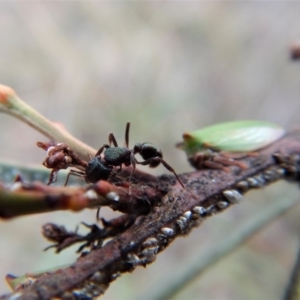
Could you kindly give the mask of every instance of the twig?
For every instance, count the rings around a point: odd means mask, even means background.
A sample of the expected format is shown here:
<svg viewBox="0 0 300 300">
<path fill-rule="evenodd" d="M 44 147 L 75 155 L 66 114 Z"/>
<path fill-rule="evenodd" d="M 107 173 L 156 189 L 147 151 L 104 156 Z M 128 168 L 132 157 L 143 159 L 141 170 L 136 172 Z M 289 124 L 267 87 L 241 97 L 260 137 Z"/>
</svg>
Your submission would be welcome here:
<svg viewBox="0 0 300 300">
<path fill-rule="evenodd" d="M 66 143 L 80 156 L 85 159 L 89 159 L 89 155 L 93 156 L 96 152 L 96 150 L 85 144 L 71 135 L 67 130 L 63 129 L 47 119 L 28 105 L 17 96 L 13 89 L 4 85 L 0 85 L 0 111 L 11 115 L 26 123 L 49 138 L 51 141 L 62 142 L 62 141 Z"/>
<path fill-rule="evenodd" d="M 25 183 L 18 180 L 9 190 L 4 187 L 0 187 L 0 218 L 6 219 L 19 216 L 30 214 L 47 212 L 59 210 L 68 210 L 79 211 L 85 208 L 89 208 L 97 206 L 105 206 L 114 204 L 116 195 L 114 191 L 115 187 L 104 181 L 100 181 L 93 189 L 80 187 L 79 188 L 57 187 L 48 186 L 40 182 L 36 181 L 32 183 Z"/>
<path fill-rule="evenodd" d="M 206 218 L 224 210 L 241 200 L 242 194 L 254 188 L 261 188 L 282 178 L 291 181 L 299 181 L 300 175 L 300 130 L 295 130 L 270 146 L 258 152 L 258 156 L 248 157 L 244 160 L 250 167 L 244 171 L 234 167 L 232 173 L 227 173 L 217 170 L 204 170 L 182 175 L 180 177 L 187 189 L 183 189 L 175 180 L 173 176 L 163 176 L 159 178 L 159 182 L 155 182 L 158 190 L 168 189 L 168 193 L 159 200 L 152 201 L 151 194 L 147 196 L 152 210 L 147 214 L 138 216 L 130 228 L 107 243 L 103 247 L 94 249 L 85 256 L 81 257 L 71 266 L 49 274 L 45 274 L 39 278 L 30 286 L 16 292 L 20 299 L 50 299 L 58 296 L 63 299 L 74 299 L 81 295 L 93 298 L 103 293 L 111 282 L 124 272 L 132 272 L 138 264 L 144 266 L 154 261 L 157 253 L 161 252 L 174 240 L 178 237 L 188 233 L 192 228 L 196 227 Z M 140 186 L 147 186 L 145 182 L 141 182 Z M 8 299 L 9 296 L 4 296 L 0 299 Z M 139 178 L 135 178 L 137 183 Z M 154 198 L 158 194 L 153 194 Z"/>
<path fill-rule="evenodd" d="M 0 218 L 7 219 L 29 214 L 41 213 L 60 210 L 68 210 L 79 211 L 85 208 L 90 208 L 106 206 L 124 213 L 135 214 L 145 214 L 149 212 L 151 208 L 156 205 L 168 190 L 166 187 L 157 188 L 158 182 L 157 178 L 149 174 L 137 170 L 132 178 L 133 182 L 130 186 L 127 181 L 131 172 L 131 168 L 124 168 L 122 172 L 115 177 L 113 182 L 119 186 L 101 180 L 94 184 L 84 187 L 59 187 L 49 186 L 37 181 L 31 183 L 27 183 L 20 180 L 16 182 L 8 188 L 0 185 Z M 128 192 L 130 187 L 131 193 Z"/>
</svg>

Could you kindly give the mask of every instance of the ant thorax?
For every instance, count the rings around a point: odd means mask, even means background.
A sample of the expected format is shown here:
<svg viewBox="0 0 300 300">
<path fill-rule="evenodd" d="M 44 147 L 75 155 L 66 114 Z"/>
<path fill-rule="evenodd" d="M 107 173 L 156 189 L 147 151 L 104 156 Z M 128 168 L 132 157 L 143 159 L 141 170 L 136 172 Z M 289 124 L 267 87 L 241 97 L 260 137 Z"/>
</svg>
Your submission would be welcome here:
<svg viewBox="0 0 300 300">
<path fill-rule="evenodd" d="M 132 164 L 131 160 L 130 159 L 131 155 L 131 151 L 127 148 L 123 147 L 116 147 L 112 148 L 107 148 L 104 153 L 103 160 L 104 162 L 105 160 L 105 164 L 113 166 L 119 166 L 122 164 L 124 164 L 126 166 L 128 166 Z"/>
</svg>

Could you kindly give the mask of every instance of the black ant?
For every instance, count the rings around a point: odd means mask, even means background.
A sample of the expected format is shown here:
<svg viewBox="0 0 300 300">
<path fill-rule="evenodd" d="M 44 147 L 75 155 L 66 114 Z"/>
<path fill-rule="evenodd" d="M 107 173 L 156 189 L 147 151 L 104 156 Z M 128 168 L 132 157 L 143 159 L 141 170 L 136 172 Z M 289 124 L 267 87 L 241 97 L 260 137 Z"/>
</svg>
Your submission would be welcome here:
<svg viewBox="0 0 300 300">
<path fill-rule="evenodd" d="M 136 143 L 133 148 L 134 149 L 129 149 L 129 136 L 130 122 L 127 122 L 125 132 L 125 147 L 119 147 L 113 133 L 109 133 L 109 145 L 105 144 L 98 150 L 94 158 L 89 162 L 87 167 L 85 171 L 85 175 L 87 179 L 91 182 L 95 182 L 101 179 L 108 179 L 114 167 L 120 166 L 118 171 L 122 171 L 122 163 L 126 166 L 132 165 L 133 169 L 132 170 L 131 177 L 132 177 L 136 164 L 144 165 L 148 165 L 152 168 L 157 167 L 161 162 L 167 170 L 173 173 L 183 188 L 185 188 L 183 183 L 179 178 L 175 171 L 162 157 L 162 152 L 159 148 L 152 144 L 147 142 L 145 143 Z M 136 153 L 140 154 L 145 161 L 141 162 L 137 161 L 135 157 Z M 104 149 L 103 157 L 100 156 Z M 112 143 L 115 147 L 110 147 Z"/>
<path fill-rule="evenodd" d="M 45 144 L 38 142 L 37 145 L 42 148 L 48 151 L 48 155 L 55 155 L 58 161 L 55 159 L 51 160 L 48 156 L 43 164 L 47 167 L 53 169 L 50 175 L 48 184 L 55 182 L 58 170 L 72 166 L 80 170 L 71 170 L 67 177 L 65 185 L 66 185 L 71 174 L 83 177 L 85 178 L 87 182 L 94 183 L 100 180 L 108 180 L 112 173 L 114 167 L 119 167 L 118 172 L 122 171 L 122 165 L 128 166 L 132 165 L 131 179 L 137 164 L 143 165 L 147 165 L 152 168 L 157 167 L 161 162 L 164 167 L 174 174 L 181 186 L 185 189 L 185 187 L 175 171 L 162 157 L 162 151 L 154 145 L 150 143 L 136 143 L 132 149 L 129 149 L 129 136 L 130 122 L 127 122 L 125 132 L 125 147 L 119 147 L 113 133 L 109 133 L 109 145 L 105 144 L 99 149 L 95 155 L 88 163 L 79 159 L 77 155 L 65 144 L 57 144 L 57 151 L 48 148 L 47 150 Z M 138 152 L 145 161 L 140 162 L 136 160 L 135 156 Z M 114 147 L 110 147 L 112 143 Z M 103 151 L 103 157 L 101 155 Z"/>
</svg>

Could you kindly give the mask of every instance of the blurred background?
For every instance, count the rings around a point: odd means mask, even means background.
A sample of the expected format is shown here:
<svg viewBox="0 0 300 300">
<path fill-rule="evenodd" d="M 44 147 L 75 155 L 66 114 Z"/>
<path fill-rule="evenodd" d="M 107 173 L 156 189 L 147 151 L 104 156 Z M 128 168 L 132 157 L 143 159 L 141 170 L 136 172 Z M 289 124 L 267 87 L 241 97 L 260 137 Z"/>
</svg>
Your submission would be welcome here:
<svg viewBox="0 0 300 300">
<path fill-rule="evenodd" d="M 97 149 L 107 141 L 108 132 L 113 132 L 121 145 L 124 140 L 125 122 L 131 121 L 130 144 L 149 141 L 162 148 L 165 160 L 180 174 L 192 170 L 182 152 L 173 146 L 181 140 L 182 133 L 219 122 L 243 119 L 256 119 L 275 122 L 288 129 L 299 125 L 300 103 L 300 63 L 289 60 L 289 45 L 300 39 L 300 3 L 294 2 L 176 2 L 76 2 L 9 1 L 0 3 L 0 83 L 12 87 L 22 99 L 51 120 L 63 123 L 70 133 Z M 274 222 L 221 262 L 191 283 L 176 299 L 279 299 L 282 295 L 298 248 L 300 204 Z M 133 274 L 126 274 L 113 283 L 103 299 L 151 299 L 151 292 L 160 280 L 166 280 L 180 268 L 184 267 L 186 259 L 210 251 L 218 241 L 238 229 L 240 222 L 270 205 L 275 197 L 288 198 L 299 197 L 298 187 L 284 183 L 277 183 L 261 191 L 247 194 L 244 202 L 219 215 L 211 218 L 187 237 L 178 239 L 147 268 L 137 268 Z M 0 293 L 10 291 L 3 278 L 8 273 L 19 275 L 75 261 L 75 247 L 56 256 L 52 250 L 42 251 L 48 244 L 40 234 L 42 224 L 53 221 L 71 230 L 82 221 L 95 223 L 95 210 L 76 214 L 63 212 L 24 217 L 8 221 L 1 221 L 0 274 Z M 17 163 L 21 165 L 41 165 L 46 153 L 35 146 L 36 141 L 48 141 L 27 125 L 9 116 L 0 114 L 0 161 Z M 168 173 L 163 167 L 148 171 L 156 174 Z M 110 210 L 104 210 L 102 216 L 109 218 Z"/>
</svg>

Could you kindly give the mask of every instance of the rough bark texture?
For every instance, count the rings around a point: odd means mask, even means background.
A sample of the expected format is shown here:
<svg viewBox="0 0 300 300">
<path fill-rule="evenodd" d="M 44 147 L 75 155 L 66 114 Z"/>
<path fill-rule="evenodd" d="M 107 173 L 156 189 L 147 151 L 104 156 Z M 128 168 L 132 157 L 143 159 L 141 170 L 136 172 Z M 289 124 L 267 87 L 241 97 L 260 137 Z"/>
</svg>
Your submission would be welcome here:
<svg viewBox="0 0 300 300">
<path fill-rule="evenodd" d="M 289 133 L 280 140 L 266 148 L 259 151 L 257 156 L 247 156 L 242 161 L 250 166 L 244 171 L 236 167 L 232 167 L 232 172 L 228 173 L 218 170 L 207 169 L 179 175 L 186 187 L 184 190 L 173 176 L 164 175 L 157 178 L 136 171 L 134 178 L 130 195 L 124 192 L 128 187 L 120 186 L 116 188 L 120 199 L 110 206 L 134 217 L 132 224 L 103 246 L 95 248 L 85 255 L 78 258 L 72 266 L 39 276 L 33 283 L 16 291 L 14 295 L 19 295 L 18 299 L 49 299 L 55 297 L 63 299 L 77 299 L 81 295 L 85 295 L 90 299 L 105 292 L 111 282 L 124 272 L 132 272 L 138 264 L 144 266 L 154 261 L 157 254 L 165 249 L 177 237 L 188 233 L 192 228 L 196 227 L 206 218 L 224 210 L 240 201 L 241 195 L 252 188 L 261 188 L 280 179 L 299 181 L 300 147 L 300 129 Z M 0 299 L 9 299 L 11 294 L 0 297 Z M 129 170 L 125 170 L 120 176 L 127 176 Z"/>
</svg>

